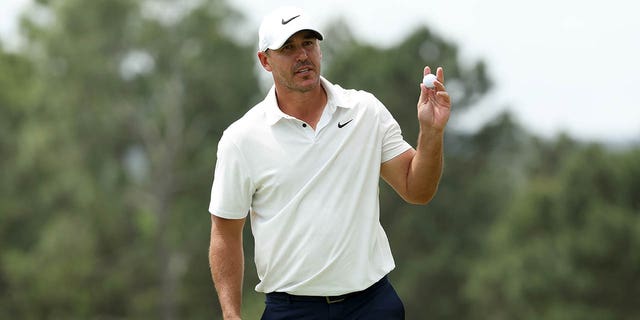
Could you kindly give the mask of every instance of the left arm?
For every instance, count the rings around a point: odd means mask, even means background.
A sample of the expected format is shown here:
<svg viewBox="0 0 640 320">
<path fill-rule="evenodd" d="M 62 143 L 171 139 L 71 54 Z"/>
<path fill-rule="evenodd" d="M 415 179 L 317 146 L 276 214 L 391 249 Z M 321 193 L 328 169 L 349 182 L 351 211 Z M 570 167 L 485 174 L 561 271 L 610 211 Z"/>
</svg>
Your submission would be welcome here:
<svg viewBox="0 0 640 320">
<path fill-rule="evenodd" d="M 436 74 L 437 80 L 433 89 L 426 88 L 424 84 L 420 84 L 421 92 L 417 106 L 420 131 L 416 150 L 411 149 L 388 161 L 383 163 L 381 167 L 381 175 L 406 202 L 417 204 L 427 204 L 436 193 L 442 172 L 443 164 L 443 144 L 444 130 L 450 114 L 451 104 L 450 98 L 443 84 L 444 80 L 443 69 L 438 67 Z M 430 67 L 425 67 L 424 74 L 430 73 Z"/>
</svg>

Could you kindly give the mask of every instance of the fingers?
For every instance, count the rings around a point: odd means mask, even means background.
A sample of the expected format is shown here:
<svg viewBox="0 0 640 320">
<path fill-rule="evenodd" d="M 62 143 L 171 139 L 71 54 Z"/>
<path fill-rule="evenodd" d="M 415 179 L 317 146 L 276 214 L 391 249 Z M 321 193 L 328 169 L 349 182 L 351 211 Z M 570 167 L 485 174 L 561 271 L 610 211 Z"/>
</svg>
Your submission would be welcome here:
<svg viewBox="0 0 640 320">
<path fill-rule="evenodd" d="M 445 90 L 444 85 L 444 72 L 442 67 L 438 67 L 436 70 L 436 80 L 438 80 L 434 82 L 435 86 L 433 89 L 436 91 L 440 91 Z M 423 72 L 423 76 L 424 76 L 431 73 L 431 69 L 429 66 L 425 66 Z M 421 88 L 423 87 L 421 84 Z"/>
<path fill-rule="evenodd" d="M 419 100 L 421 102 L 425 102 L 431 99 L 435 98 L 439 98 L 443 99 L 446 103 L 450 103 L 450 98 L 448 94 L 444 85 L 444 72 L 442 67 L 437 67 L 436 72 L 436 81 L 434 81 L 434 88 L 427 88 L 422 82 L 420 85 L 421 90 Z M 423 71 L 423 75 L 431 74 L 431 69 L 429 66 L 425 66 Z"/>
<path fill-rule="evenodd" d="M 433 89 L 430 89 L 426 87 L 422 82 L 420 85 L 420 89 L 419 104 L 426 103 L 430 98 L 430 96 L 433 96 Z"/>
<path fill-rule="evenodd" d="M 449 108 L 451 107 L 451 102 L 449 94 L 445 91 L 440 91 L 436 93 L 436 97 L 438 98 L 441 103 L 442 101 L 442 106 Z"/>
<path fill-rule="evenodd" d="M 444 83 L 444 72 L 442 67 L 438 67 L 436 71 L 436 77 L 439 82 Z M 423 73 L 423 76 L 431 73 L 431 69 L 429 66 L 425 66 Z"/>
<path fill-rule="evenodd" d="M 435 81 L 434 82 L 434 87 L 435 91 L 439 92 L 442 91 L 446 91 L 444 84 L 439 80 Z"/>
</svg>

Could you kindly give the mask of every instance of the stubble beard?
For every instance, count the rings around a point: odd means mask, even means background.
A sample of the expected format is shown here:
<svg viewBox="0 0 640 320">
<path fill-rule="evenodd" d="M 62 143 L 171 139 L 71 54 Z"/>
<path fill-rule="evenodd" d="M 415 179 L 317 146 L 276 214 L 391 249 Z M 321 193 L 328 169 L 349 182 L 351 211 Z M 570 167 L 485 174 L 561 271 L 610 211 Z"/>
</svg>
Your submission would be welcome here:
<svg viewBox="0 0 640 320">
<path fill-rule="evenodd" d="M 305 76 L 298 80 L 298 77 L 294 72 L 293 76 L 289 78 L 281 77 L 281 82 L 288 90 L 296 92 L 305 93 L 311 91 L 317 87 L 320 82 L 320 76 L 316 73 L 318 69 L 314 69 L 313 73 Z M 313 79 L 313 83 L 309 84 L 305 84 L 305 85 L 298 83 L 298 81 L 302 82 L 302 81 L 306 82 Z"/>
<path fill-rule="evenodd" d="M 290 90 L 299 92 L 303 93 L 308 92 L 316 88 L 319 83 L 320 72 L 320 68 L 313 63 L 309 60 L 303 60 L 295 64 L 291 70 L 291 76 L 289 79 L 287 87 Z M 301 77 L 295 71 L 307 67 L 311 69 L 309 73 Z M 304 85 L 298 82 L 308 82 L 311 79 L 313 83 Z"/>
</svg>

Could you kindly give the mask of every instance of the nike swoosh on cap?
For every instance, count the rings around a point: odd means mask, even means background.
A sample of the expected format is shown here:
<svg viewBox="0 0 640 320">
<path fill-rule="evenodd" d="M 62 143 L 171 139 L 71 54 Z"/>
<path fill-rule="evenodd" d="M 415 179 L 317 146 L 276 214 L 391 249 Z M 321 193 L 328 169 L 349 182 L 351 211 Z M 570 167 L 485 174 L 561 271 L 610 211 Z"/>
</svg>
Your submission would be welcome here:
<svg viewBox="0 0 640 320">
<path fill-rule="evenodd" d="M 286 21 L 283 17 L 282 20 L 282 25 L 286 25 L 287 24 L 291 21 L 301 16 L 299 15 L 297 15 L 293 17 L 287 20 Z"/>
</svg>

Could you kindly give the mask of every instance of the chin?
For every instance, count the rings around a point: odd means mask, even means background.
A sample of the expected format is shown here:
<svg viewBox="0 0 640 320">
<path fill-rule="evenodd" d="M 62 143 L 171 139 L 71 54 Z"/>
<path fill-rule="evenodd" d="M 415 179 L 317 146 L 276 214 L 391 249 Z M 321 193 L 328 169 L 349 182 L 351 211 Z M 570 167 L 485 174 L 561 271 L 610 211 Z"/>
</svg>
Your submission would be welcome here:
<svg viewBox="0 0 640 320">
<path fill-rule="evenodd" d="M 293 81 L 289 82 L 288 88 L 295 91 L 306 92 L 310 91 L 316 88 L 320 83 L 319 78 L 310 76 L 300 79 L 296 79 Z"/>
<path fill-rule="evenodd" d="M 282 85 L 292 91 L 305 92 L 311 91 L 316 88 L 320 85 L 320 77 L 314 74 L 312 75 L 307 75 L 300 77 L 296 77 L 289 79 L 285 82 L 281 82 Z"/>
<path fill-rule="evenodd" d="M 304 86 L 315 86 L 320 84 L 320 77 L 315 75 L 306 75 L 308 76 L 304 76 L 302 79 L 301 85 Z"/>
<path fill-rule="evenodd" d="M 315 89 L 319 86 L 319 83 L 317 82 L 312 84 L 299 86 L 300 90 L 300 91 L 307 92 L 311 91 Z"/>
</svg>

